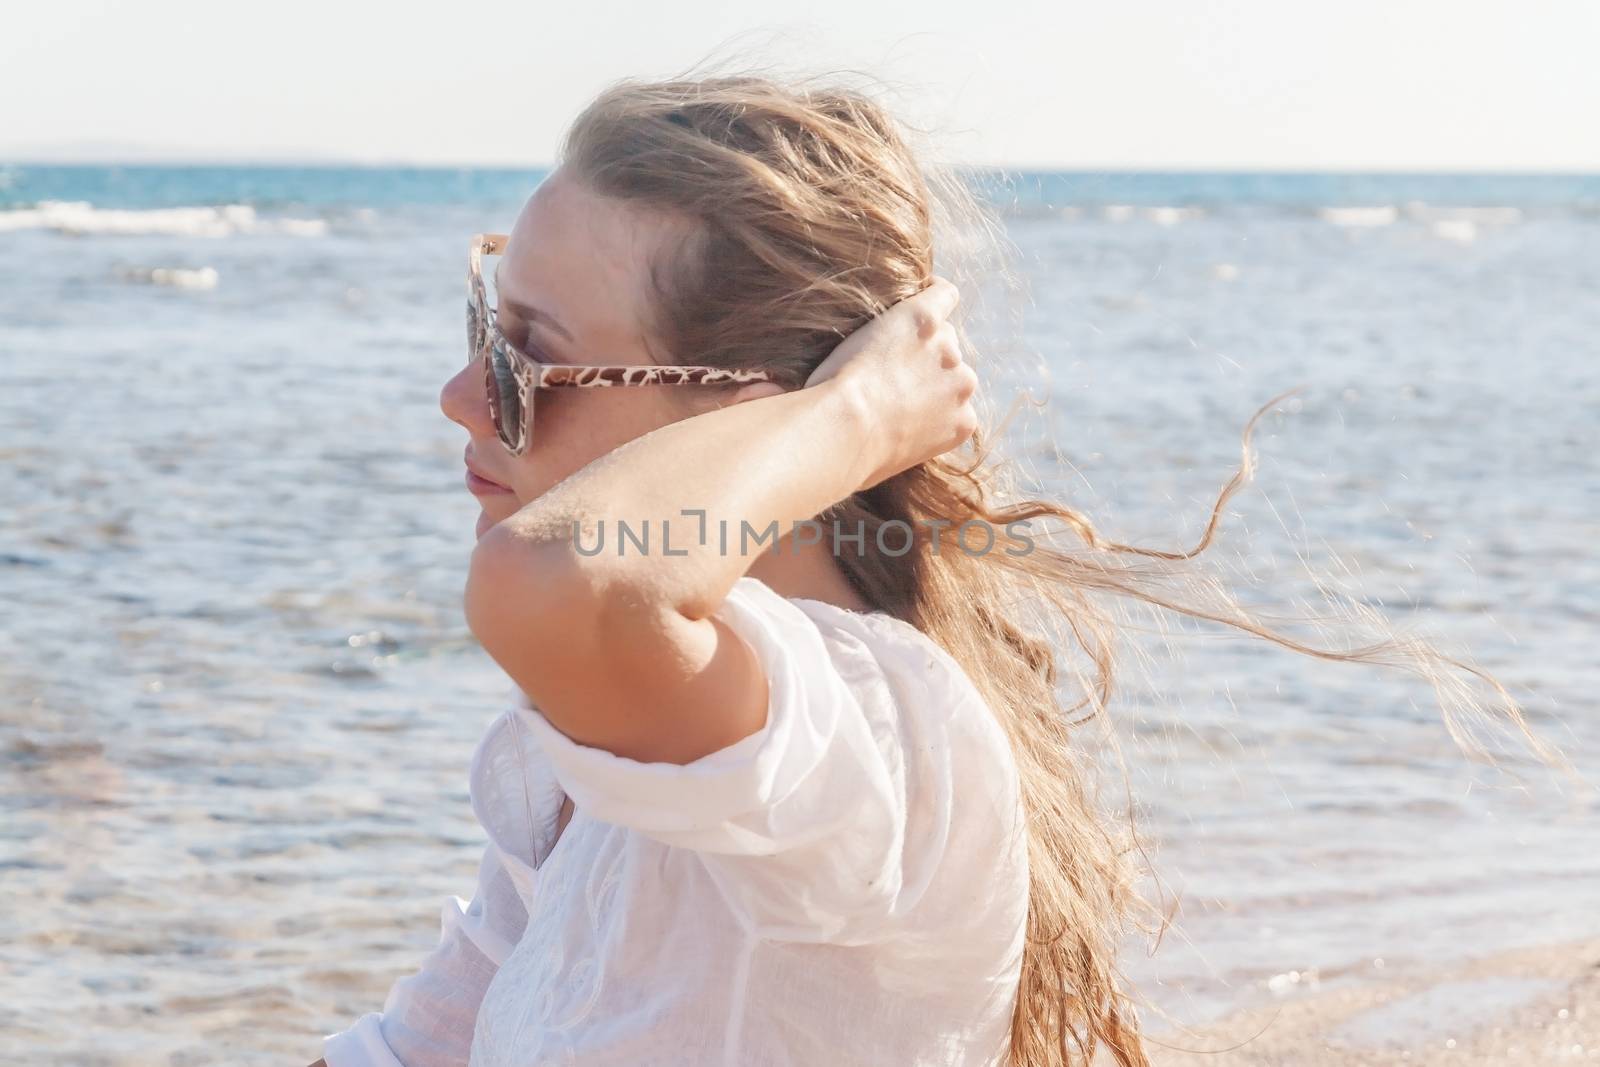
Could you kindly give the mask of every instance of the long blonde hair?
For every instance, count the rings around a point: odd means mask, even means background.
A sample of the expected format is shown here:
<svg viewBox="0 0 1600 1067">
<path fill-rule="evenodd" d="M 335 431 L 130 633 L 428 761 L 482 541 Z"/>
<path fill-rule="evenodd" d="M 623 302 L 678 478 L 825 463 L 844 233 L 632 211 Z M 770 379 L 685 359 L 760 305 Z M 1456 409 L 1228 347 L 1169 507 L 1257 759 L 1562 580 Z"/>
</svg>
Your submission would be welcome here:
<svg viewBox="0 0 1600 1067">
<path fill-rule="evenodd" d="M 1251 476 L 1250 431 L 1275 398 L 1248 420 L 1240 469 L 1220 492 L 1200 541 L 1188 550 L 1164 551 L 1121 544 L 1103 537 L 1085 515 L 1064 503 L 1016 495 L 1014 473 L 990 454 L 998 429 L 986 426 L 958 452 L 915 467 L 844 501 L 823 517 L 866 532 L 863 554 L 839 556 L 848 578 L 869 602 L 920 628 L 961 663 L 1010 736 L 1027 809 L 1030 888 L 1027 939 L 1012 1028 L 1011 1063 L 1018 1067 L 1090 1063 L 1102 1047 L 1125 1067 L 1148 1064 L 1132 991 L 1117 965 L 1119 943 L 1129 928 L 1164 930 L 1169 919 L 1136 892 L 1138 842 L 1132 819 L 1108 819 L 1096 797 L 1094 760 L 1078 729 L 1105 723 L 1117 669 L 1118 603 L 1141 604 L 1234 628 L 1313 657 L 1407 668 L 1435 683 L 1451 734 L 1472 754 L 1484 752 L 1466 723 L 1483 713 L 1448 675 L 1456 667 L 1487 682 L 1501 699 L 1500 714 L 1549 762 L 1561 758 L 1528 731 L 1517 703 L 1499 682 L 1415 637 L 1394 636 L 1349 649 L 1317 648 L 1272 630 L 1245 611 L 1224 584 L 1192 562 L 1213 540 L 1225 503 Z M 580 113 L 562 143 L 560 166 L 602 195 L 690 220 L 692 237 L 651 271 L 658 294 L 651 326 L 673 359 L 715 366 L 760 368 L 796 388 L 847 333 L 931 282 L 938 233 L 941 274 L 962 284 L 994 268 L 1003 224 L 964 176 L 913 151 L 907 129 L 865 92 L 830 80 L 743 73 L 614 82 Z M 1055 522 L 1027 553 L 950 551 L 934 551 L 929 520 L 986 522 L 995 530 L 1020 520 Z M 899 555 L 874 552 L 879 525 L 904 524 L 885 541 L 898 548 L 906 525 L 916 533 L 911 549 Z M 982 374 L 988 367 L 957 313 L 964 354 Z M 976 266 L 944 265 L 958 251 Z"/>
</svg>

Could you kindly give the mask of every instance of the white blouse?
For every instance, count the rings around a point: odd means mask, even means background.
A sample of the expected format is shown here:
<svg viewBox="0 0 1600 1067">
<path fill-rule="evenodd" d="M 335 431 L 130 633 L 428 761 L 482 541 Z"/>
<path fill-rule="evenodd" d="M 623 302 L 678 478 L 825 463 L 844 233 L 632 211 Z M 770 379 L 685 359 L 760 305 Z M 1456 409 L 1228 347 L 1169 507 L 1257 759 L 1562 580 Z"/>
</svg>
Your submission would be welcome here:
<svg viewBox="0 0 1600 1067">
<path fill-rule="evenodd" d="M 956 661 L 920 630 L 886 613 L 862 614 L 809 598 L 785 598 L 752 576 L 738 579 L 716 614 L 753 647 L 770 681 L 769 717 L 756 733 L 685 765 L 641 762 L 571 741 L 518 692 L 479 743 L 468 771 L 471 806 L 489 836 L 472 901 L 446 900 L 440 941 L 417 972 L 395 982 L 382 1007 L 322 1041 L 328 1067 L 544 1067 L 952 1065 L 1004 1065 L 1020 971 L 1028 893 L 1025 827 L 1015 764 L 1004 732 Z M 563 793 L 575 810 L 556 842 Z"/>
</svg>

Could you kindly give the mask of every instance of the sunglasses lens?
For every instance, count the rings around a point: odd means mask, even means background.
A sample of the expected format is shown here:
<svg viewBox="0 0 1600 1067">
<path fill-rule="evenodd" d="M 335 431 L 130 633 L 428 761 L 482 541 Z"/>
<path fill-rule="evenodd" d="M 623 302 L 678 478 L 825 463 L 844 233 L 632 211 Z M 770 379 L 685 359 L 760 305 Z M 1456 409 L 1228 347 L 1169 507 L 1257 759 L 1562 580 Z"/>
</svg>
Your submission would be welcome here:
<svg viewBox="0 0 1600 1067">
<path fill-rule="evenodd" d="M 514 449 L 520 446 L 524 425 L 524 413 L 521 401 L 519 385 L 512 370 L 508 355 L 500 344 L 492 344 L 486 373 L 491 407 L 501 439 L 509 447 Z"/>
<path fill-rule="evenodd" d="M 483 341 L 483 330 L 482 317 L 479 313 L 477 300 L 469 299 L 467 303 L 467 329 L 468 359 L 469 363 L 481 353 Z"/>
<path fill-rule="evenodd" d="M 486 280 L 493 277 L 492 265 L 498 255 L 481 249 L 469 272 L 469 295 L 467 310 L 469 361 L 481 358 L 484 364 L 484 379 L 490 413 L 500 439 L 507 448 L 519 455 L 526 446 L 527 423 L 532 414 L 524 409 L 512 355 L 494 325 L 493 301 Z"/>
</svg>

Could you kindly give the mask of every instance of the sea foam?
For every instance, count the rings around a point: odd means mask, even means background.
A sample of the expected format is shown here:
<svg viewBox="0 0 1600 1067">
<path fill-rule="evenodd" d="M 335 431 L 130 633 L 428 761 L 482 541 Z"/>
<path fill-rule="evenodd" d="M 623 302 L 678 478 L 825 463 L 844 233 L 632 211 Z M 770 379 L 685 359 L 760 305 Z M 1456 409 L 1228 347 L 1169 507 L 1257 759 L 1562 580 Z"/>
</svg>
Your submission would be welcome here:
<svg viewBox="0 0 1600 1067">
<path fill-rule="evenodd" d="M 45 229 L 73 235 L 162 235 L 208 237 L 225 237 L 243 234 L 275 233 L 299 236 L 321 236 L 327 233 L 328 223 L 322 219 L 261 218 L 252 206 L 238 204 L 134 210 L 100 209 L 85 201 L 42 201 L 32 207 L 0 212 L 0 231 L 12 231 Z"/>
</svg>

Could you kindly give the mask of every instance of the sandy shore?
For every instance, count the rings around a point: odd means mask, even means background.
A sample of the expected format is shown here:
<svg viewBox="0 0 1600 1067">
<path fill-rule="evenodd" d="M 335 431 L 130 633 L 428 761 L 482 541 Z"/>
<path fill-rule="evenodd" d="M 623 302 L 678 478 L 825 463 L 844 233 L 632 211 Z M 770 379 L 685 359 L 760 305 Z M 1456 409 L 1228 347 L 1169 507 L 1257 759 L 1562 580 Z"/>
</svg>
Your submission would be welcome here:
<svg viewBox="0 0 1600 1067">
<path fill-rule="evenodd" d="M 1258 1065 L 1336 1065 L 1373 1064 L 1526 1065 L 1600 1063 L 1600 940 L 1513 951 L 1436 970 L 1398 973 L 1355 987 L 1293 997 L 1238 1014 L 1216 1026 L 1185 1035 L 1161 1034 L 1164 1044 L 1207 1052 L 1152 1048 L 1154 1062 L 1161 1067 L 1254 1067 Z"/>
</svg>

